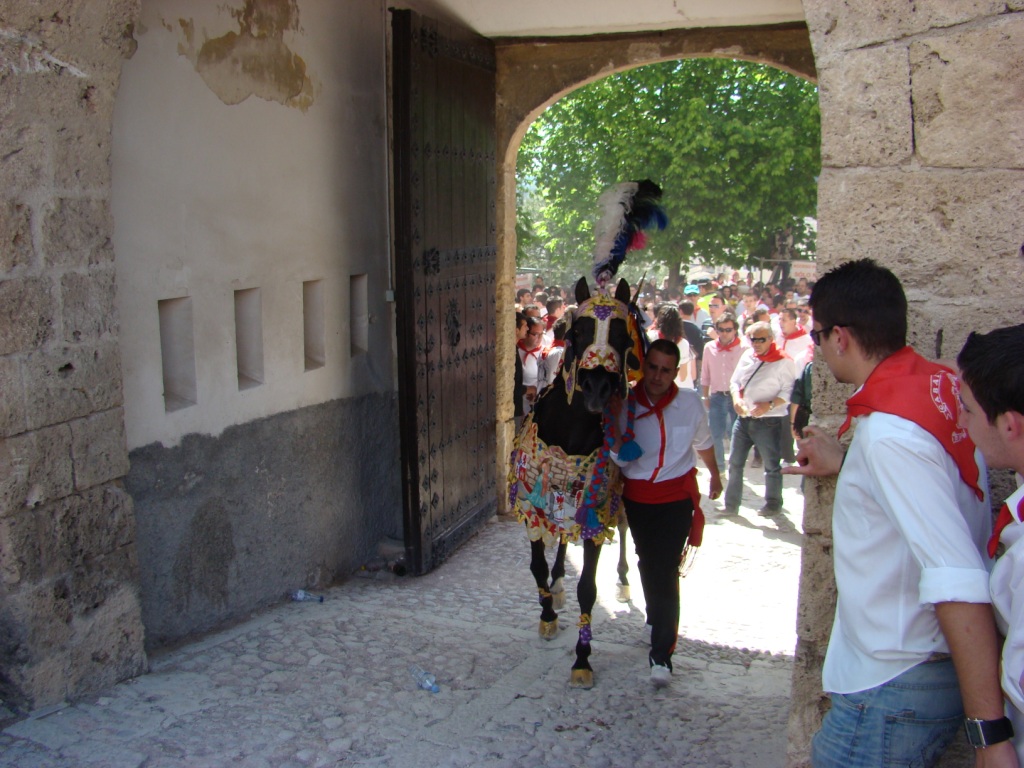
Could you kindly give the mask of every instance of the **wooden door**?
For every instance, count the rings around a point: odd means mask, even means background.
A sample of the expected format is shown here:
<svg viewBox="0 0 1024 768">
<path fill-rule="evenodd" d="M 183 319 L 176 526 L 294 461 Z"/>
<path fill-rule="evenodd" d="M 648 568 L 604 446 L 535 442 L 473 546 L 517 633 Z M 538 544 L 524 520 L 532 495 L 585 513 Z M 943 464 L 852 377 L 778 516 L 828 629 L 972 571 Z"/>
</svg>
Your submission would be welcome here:
<svg viewBox="0 0 1024 768">
<path fill-rule="evenodd" d="M 493 44 L 474 33 L 398 9 L 392 16 L 396 281 L 399 387 L 405 540 L 411 571 L 422 574 L 439 565 L 495 511 L 495 375 L 496 191 L 495 60 Z"/>
</svg>

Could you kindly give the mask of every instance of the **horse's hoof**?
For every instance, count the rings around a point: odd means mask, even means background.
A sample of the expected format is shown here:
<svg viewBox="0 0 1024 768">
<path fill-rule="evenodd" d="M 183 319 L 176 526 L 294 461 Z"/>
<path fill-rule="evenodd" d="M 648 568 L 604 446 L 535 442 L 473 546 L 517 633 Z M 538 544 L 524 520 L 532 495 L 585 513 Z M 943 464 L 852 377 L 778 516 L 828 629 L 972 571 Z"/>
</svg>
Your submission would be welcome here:
<svg viewBox="0 0 1024 768">
<path fill-rule="evenodd" d="M 551 591 L 553 602 L 552 607 L 557 610 L 564 608 L 566 601 L 566 595 L 562 578 L 560 577 L 552 584 Z"/>
<path fill-rule="evenodd" d="M 616 584 L 616 599 L 620 602 L 629 602 L 631 598 L 630 591 L 630 585 L 626 584 Z"/>
<path fill-rule="evenodd" d="M 557 618 L 551 621 L 540 621 L 538 631 L 541 638 L 546 640 L 550 640 L 556 637 L 558 633 L 558 622 Z"/>
<path fill-rule="evenodd" d="M 571 669 L 570 687 L 575 688 L 588 689 L 592 689 L 594 685 L 594 678 L 593 671 L 589 669 Z"/>
</svg>

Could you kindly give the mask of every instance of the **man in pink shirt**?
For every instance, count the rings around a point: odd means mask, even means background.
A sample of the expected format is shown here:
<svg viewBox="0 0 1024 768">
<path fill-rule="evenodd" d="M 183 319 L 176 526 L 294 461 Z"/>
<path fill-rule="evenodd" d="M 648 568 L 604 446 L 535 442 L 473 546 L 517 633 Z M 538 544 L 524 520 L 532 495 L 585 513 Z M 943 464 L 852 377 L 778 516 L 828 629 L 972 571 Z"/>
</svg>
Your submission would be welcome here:
<svg viewBox="0 0 1024 768">
<path fill-rule="evenodd" d="M 730 393 L 730 379 L 745 349 L 740 342 L 737 319 L 732 313 L 724 312 L 718 317 L 715 327 L 718 339 L 705 344 L 700 379 L 703 397 L 707 405 L 716 458 L 720 468 L 725 467 L 724 452 L 724 438 L 730 434 L 737 417 Z"/>
</svg>

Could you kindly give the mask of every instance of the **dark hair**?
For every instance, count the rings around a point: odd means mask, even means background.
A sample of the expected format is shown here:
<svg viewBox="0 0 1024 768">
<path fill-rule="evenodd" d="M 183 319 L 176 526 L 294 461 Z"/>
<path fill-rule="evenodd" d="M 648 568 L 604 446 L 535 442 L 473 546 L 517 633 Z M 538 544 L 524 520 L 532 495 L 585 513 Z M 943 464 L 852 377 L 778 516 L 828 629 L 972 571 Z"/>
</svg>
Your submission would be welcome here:
<svg viewBox="0 0 1024 768">
<path fill-rule="evenodd" d="M 690 316 L 694 314 L 695 307 L 693 301 L 685 300 L 679 303 L 679 310 L 682 315 Z"/>
<path fill-rule="evenodd" d="M 665 303 L 659 307 L 656 317 L 658 328 L 663 337 L 676 341 L 684 336 L 685 331 L 680 313 L 677 307 L 670 303 Z"/>
<path fill-rule="evenodd" d="M 676 367 L 678 367 L 681 359 L 680 351 L 678 345 L 672 340 L 666 338 L 662 338 L 652 341 L 647 353 L 658 352 L 669 356 L 674 359 Z"/>
<path fill-rule="evenodd" d="M 527 288 L 522 288 L 516 291 L 516 301 L 520 301 L 523 295 L 528 294 L 532 295 L 532 291 Z"/>
<path fill-rule="evenodd" d="M 521 312 L 517 310 L 516 315 L 516 329 L 518 330 L 522 325 L 526 324 L 527 317 Z"/>
<path fill-rule="evenodd" d="M 798 314 L 796 309 L 787 308 L 780 311 L 780 316 L 783 315 L 794 321 L 798 321 Z"/>
<path fill-rule="evenodd" d="M 994 423 L 1000 414 L 1012 411 L 1024 414 L 1024 324 L 994 330 L 987 334 L 971 333 L 957 358 L 963 381 L 967 383 L 990 423 Z"/>
<path fill-rule="evenodd" d="M 547 300 L 546 305 L 546 311 L 550 314 L 557 310 L 559 307 L 563 306 L 564 302 L 562 298 L 558 297 L 552 297 Z"/>
<path fill-rule="evenodd" d="M 538 326 L 543 330 L 546 328 L 545 322 L 539 318 L 531 316 L 526 316 L 525 318 L 527 325 L 528 333 Z"/>
<path fill-rule="evenodd" d="M 569 327 L 570 316 L 566 313 L 553 324 L 552 329 L 554 339 L 561 341 L 564 340 L 567 331 Z"/>
<path fill-rule="evenodd" d="M 871 358 L 884 358 L 906 346 L 907 326 L 907 301 L 901 284 L 894 274 L 870 258 L 847 262 L 831 270 L 816 282 L 809 301 L 814 316 L 824 330 L 837 326 L 847 327 L 865 354 Z"/>
</svg>

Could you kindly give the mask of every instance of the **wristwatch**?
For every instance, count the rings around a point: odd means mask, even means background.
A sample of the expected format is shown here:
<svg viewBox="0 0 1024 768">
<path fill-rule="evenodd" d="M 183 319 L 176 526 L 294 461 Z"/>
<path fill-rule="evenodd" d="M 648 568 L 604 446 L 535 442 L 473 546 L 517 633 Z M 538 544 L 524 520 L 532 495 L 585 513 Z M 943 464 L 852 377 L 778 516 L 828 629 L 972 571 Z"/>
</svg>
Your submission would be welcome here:
<svg viewBox="0 0 1024 768">
<path fill-rule="evenodd" d="M 965 717 L 964 725 L 968 741 L 975 748 L 983 748 L 1009 740 L 1014 736 L 1014 730 L 1011 721 L 1005 716 L 999 719 L 991 720 L 982 720 Z"/>
</svg>

